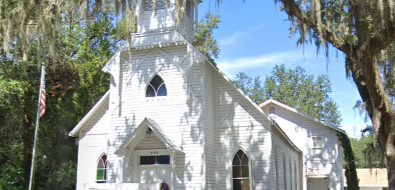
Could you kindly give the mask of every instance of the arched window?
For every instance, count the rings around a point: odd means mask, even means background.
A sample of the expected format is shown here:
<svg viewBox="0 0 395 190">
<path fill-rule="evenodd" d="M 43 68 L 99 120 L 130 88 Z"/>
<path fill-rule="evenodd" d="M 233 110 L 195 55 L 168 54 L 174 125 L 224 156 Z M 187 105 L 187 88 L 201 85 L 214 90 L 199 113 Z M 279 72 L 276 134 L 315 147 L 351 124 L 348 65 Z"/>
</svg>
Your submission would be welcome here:
<svg viewBox="0 0 395 190">
<path fill-rule="evenodd" d="M 97 166 L 97 170 L 96 181 L 101 183 L 105 183 L 107 178 L 107 157 L 104 153 L 104 155 L 102 155 L 99 161 Z"/>
<path fill-rule="evenodd" d="M 152 81 L 148 84 L 146 92 L 146 97 L 167 96 L 167 89 L 165 83 L 162 78 L 157 75 L 151 80 Z"/>
<path fill-rule="evenodd" d="M 241 150 L 239 150 L 235 155 L 233 159 L 232 165 L 233 181 L 233 190 L 250 190 L 250 176 L 249 159 L 245 152 Z"/>
</svg>

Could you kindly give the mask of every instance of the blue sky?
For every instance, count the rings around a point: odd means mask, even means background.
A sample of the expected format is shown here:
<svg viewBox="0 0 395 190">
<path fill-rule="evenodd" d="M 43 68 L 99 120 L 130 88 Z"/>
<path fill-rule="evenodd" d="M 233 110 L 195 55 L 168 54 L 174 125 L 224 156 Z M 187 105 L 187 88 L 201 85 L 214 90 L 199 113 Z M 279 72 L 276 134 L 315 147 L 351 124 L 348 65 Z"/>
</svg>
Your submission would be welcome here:
<svg viewBox="0 0 395 190">
<path fill-rule="evenodd" d="M 229 78 L 233 79 L 238 72 L 244 72 L 251 77 L 260 76 L 263 81 L 271 72 L 273 67 L 278 64 L 283 64 L 288 68 L 294 68 L 299 65 L 304 68 L 308 74 L 318 75 L 325 74 L 329 76 L 332 84 L 333 91 L 330 95 L 337 103 L 342 116 L 342 128 L 348 132 L 352 137 L 360 136 L 360 129 L 365 127 L 364 117 L 359 116 L 353 109 L 354 104 L 360 97 L 358 92 L 353 82 L 345 77 L 345 70 L 344 57 L 342 53 L 331 50 L 330 55 L 329 62 L 327 62 L 324 52 L 318 54 L 315 46 L 311 45 L 307 45 L 303 48 L 296 45 L 296 38 L 289 38 L 289 22 L 286 21 L 287 15 L 283 12 L 281 12 L 279 6 L 274 4 L 274 0 L 247 0 L 244 2 L 241 0 L 223 1 L 218 8 L 215 0 L 204 0 L 199 6 L 199 18 L 201 18 L 209 11 L 221 16 L 220 28 L 214 32 L 214 37 L 219 41 L 221 53 L 217 60 L 218 66 Z"/>
</svg>

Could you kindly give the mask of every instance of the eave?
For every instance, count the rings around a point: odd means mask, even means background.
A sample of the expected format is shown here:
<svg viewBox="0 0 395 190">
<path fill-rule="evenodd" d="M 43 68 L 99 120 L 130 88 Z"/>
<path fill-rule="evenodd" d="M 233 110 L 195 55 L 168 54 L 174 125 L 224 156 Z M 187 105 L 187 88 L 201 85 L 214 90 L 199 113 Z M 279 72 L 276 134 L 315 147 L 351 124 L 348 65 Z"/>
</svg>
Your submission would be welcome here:
<svg viewBox="0 0 395 190">
<path fill-rule="evenodd" d="M 108 90 L 105 94 L 95 105 L 83 118 L 72 130 L 73 131 L 69 132 L 69 136 L 74 137 L 78 137 L 80 130 L 82 129 L 92 116 L 94 116 L 101 106 L 105 104 L 106 102 L 108 105 L 109 97 L 109 92 Z"/>
<path fill-rule="evenodd" d="M 271 103 L 272 103 L 283 108 L 292 112 L 300 115 L 304 117 L 317 123 L 332 129 L 336 131 L 341 133 L 345 134 L 347 133 L 343 130 L 335 126 L 329 124 L 325 122 L 318 120 L 320 119 L 315 118 L 297 110 L 296 109 L 286 105 L 273 99 L 269 99 L 258 106 L 262 108 Z"/>
</svg>

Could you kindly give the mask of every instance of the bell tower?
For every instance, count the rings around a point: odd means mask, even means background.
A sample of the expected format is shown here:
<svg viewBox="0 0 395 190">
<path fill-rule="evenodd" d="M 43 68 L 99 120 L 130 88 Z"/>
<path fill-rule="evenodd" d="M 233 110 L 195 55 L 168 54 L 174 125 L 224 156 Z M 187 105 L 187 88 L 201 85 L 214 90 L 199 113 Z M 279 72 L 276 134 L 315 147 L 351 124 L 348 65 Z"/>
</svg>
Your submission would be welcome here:
<svg viewBox="0 0 395 190">
<path fill-rule="evenodd" d="M 198 13 L 198 4 L 202 0 L 138 0 L 138 4 L 136 8 L 137 18 L 137 34 L 144 35 L 163 33 L 170 32 L 176 30 L 184 36 L 187 40 L 192 41 L 193 31 L 194 25 L 197 24 Z M 176 5 L 180 5 L 179 7 Z"/>
</svg>

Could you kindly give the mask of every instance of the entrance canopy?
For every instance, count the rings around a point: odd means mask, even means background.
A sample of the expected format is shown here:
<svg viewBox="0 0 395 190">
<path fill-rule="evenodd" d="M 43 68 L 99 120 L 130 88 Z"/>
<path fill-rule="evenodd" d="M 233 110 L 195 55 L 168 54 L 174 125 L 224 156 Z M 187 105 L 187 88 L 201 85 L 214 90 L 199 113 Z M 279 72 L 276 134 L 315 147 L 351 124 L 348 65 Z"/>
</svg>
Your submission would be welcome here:
<svg viewBox="0 0 395 190">
<path fill-rule="evenodd" d="M 119 154 L 124 155 L 128 152 L 129 152 L 135 149 L 135 148 L 141 140 L 152 133 L 154 133 L 157 137 L 159 139 L 169 148 L 176 152 L 180 152 L 184 153 L 183 149 L 174 144 L 174 142 L 169 139 L 163 130 L 158 124 L 158 123 L 151 119 L 145 118 L 125 141 L 115 153 L 115 154 Z"/>
</svg>

